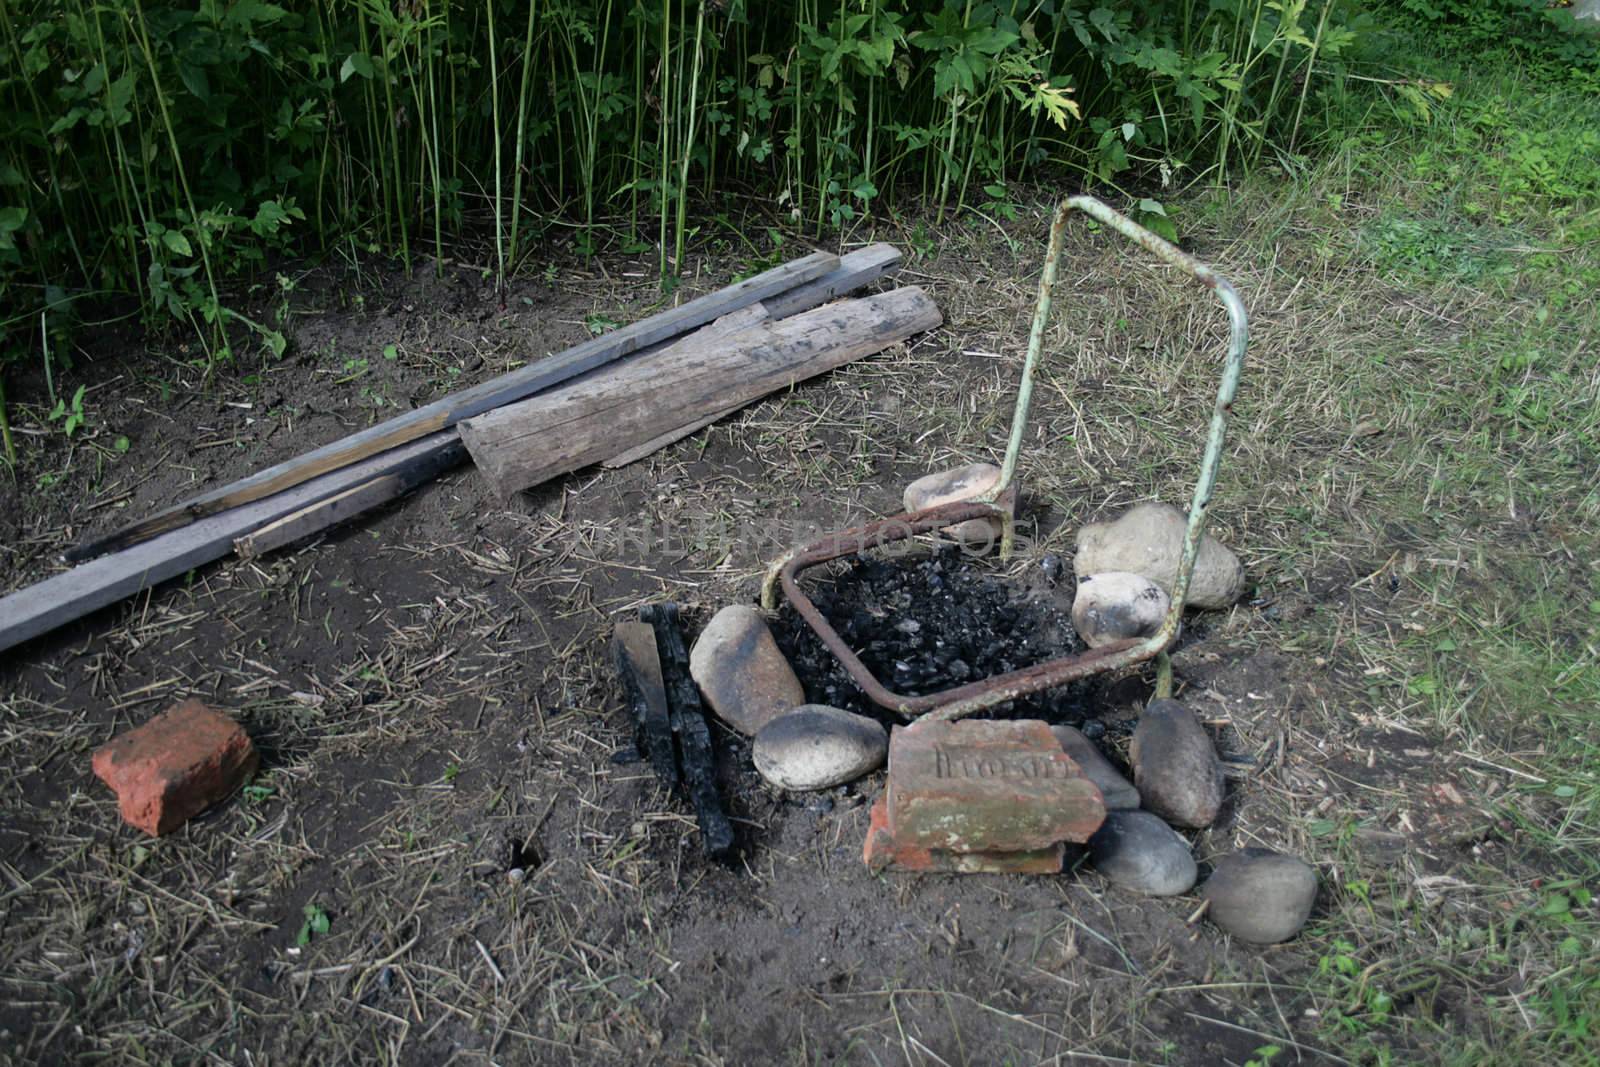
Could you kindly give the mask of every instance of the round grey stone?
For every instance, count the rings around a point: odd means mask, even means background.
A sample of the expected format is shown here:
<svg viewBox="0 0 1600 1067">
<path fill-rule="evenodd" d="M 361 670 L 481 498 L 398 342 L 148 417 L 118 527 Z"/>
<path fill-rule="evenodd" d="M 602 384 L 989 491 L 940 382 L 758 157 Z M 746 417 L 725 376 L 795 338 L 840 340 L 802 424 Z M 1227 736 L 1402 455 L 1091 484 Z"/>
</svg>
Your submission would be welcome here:
<svg viewBox="0 0 1600 1067">
<path fill-rule="evenodd" d="M 1146 637 L 1157 632 L 1170 607 L 1170 599 L 1161 586 L 1143 575 L 1126 572 L 1109 572 L 1080 578 L 1071 613 L 1074 628 L 1089 647 L 1096 648 L 1117 640 Z"/>
<path fill-rule="evenodd" d="M 887 754 L 887 735 L 882 725 L 870 718 L 826 705 L 807 704 L 779 716 L 758 730 L 753 745 L 753 759 L 758 772 L 770 783 L 789 792 L 819 790 L 849 782 L 882 766 Z"/>
<path fill-rule="evenodd" d="M 1149 702 L 1134 731 L 1129 751 L 1136 785 L 1144 808 L 1176 826 L 1198 829 L 1208 826 L 1215 820 L 1224 798 L 1224 775 L 1211 738 L 1192 713 L 1176 700 L 1158 699 Z"/>
<path fill-rule="evenodd" d="M 1094 867 L 1117 886 L 1152 896 L 1169 896 L 1181 894 L 1193 887 L 1197 877 L 1197 867 L 1186 841 L 1159 818 L 1145 811 L 1108 810 L 1104 822 L 1088 843 Z"/>
<path fill-rule="evenodd" d="M 1293 938 L 1306 923 L 1316 898 L 1318 882 L 1314 869 L 1300 859 L 1267 849 L 1247 848 L 1222 858 L 1200 891 L 1203 898 L 1209 902 L 1208 918 L 1236 938 L 1256 944 L 1272 944 Z"/>
</svg>

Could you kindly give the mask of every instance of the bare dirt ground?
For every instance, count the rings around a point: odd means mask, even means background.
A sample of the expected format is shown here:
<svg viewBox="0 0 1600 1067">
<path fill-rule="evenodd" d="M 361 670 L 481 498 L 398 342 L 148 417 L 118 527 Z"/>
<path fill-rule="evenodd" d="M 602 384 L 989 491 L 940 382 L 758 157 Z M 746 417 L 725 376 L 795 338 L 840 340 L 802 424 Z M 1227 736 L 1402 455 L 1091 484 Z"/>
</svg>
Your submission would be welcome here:
<svg viewBox="0 0 1600 1067">
<path fill-rule="evenodd" d="M 251 563 L 225 561 L 5 655 L 0 665 L 0 1059 L 120 1063 L 1296 1063 L 1407 1062 L 1513 1051 L 1517 1013 L 1564 963 L 1555 945 L 1570 929 L 1539 919 L 1567 851 L 1592 837 L 1544 770 L 1541 725 L 1449 717 L 1439 695 L 1459 688 L 1428 668 L 1464 602 L 1495 604 L 1500 590 L 1592 585 L 1594 511 L 1549 478 L 1543 498 L 1445 469 L 1476 424 L 1441 421 L 1423 401 L 1476 307 L 1388 282 L 1322 241 L 1314 209 L 1259 219 L 1222 205 L 1195 227 L 1191 250 L 1233 277 L 1252 311 L 1254 340 L 1214 513 L 1214 531 L 1245 559 L 1253 591 L 1234 610 L 1205 619 L 1174 659 L 1182 697 L 1208 719 L 1231 771 L 1225 816 L 1194 841 L 1201 862 L 1245 844 L 1282 848 L 1316 865 L 1324 887 L 1310 928 L 1284 947 L 1252 948 L 1191 917 L 1199 898 L 1133 898 L 1085 869 L 1051 877 L 869 875 L 859 852 L 879 776 L 812 798 L 764 789 L 740 740 L 718 734 L 744 856 L 731 870 L 700 858 L 693 816 L 635 761 L 607 652 L 610 620 L 655 597 L 683 601 L 696 625 L 720 604 L 754 598 L 763 566 L 795 529 L 834 528 L 898 510 L 903 483 L 927 470 L 1001 455 L 1047 223 L 1041 204 L 1010 224 L 954 224 L 930 247 L 888 227 L 874 235 L 918 252 L 899 279 L 927 287 L 947 316 L 941 330 L 749 409 L 624 470 L 585 470 L 505 503 L 467 467 L 333 536 Z M 77 539 L 587 336 L 589 327 L 648 314 L 658 296 L 647 268 L 620 260 L 517 281 L 502 303 L 478 272 L 311 271 L 289 296 L 289 356 L 204 377 L 179 351 L 84 343 L 97 368 L 87 428 L 68 442 L 20 398 L 26 453 L 0 505 L 5 589 L 52 572 L 54 554 Z M 1223 337 L 1216 307 L 1100 234 L 1074 231 L 1023 467 L 1029 546 L 1006 570 L 1023 581 L 1084 522 L 1150 496 L 1186 503 Z M 88 766 L 93 747 L 187 694 L 238 714 L 263 752 L 263 770 L 248 792 L 161 841 L 128 830 Z M 1115 723 L 1135 715 L 1149 678 L 1106 678 L 1091 694 L 1097 713 Z M 687 285 L 709 291 L 749 262 L 722 255 Z M 1582 653 L 1586 621 L 1581 605 L 1560 638 Z"/>
</svg>

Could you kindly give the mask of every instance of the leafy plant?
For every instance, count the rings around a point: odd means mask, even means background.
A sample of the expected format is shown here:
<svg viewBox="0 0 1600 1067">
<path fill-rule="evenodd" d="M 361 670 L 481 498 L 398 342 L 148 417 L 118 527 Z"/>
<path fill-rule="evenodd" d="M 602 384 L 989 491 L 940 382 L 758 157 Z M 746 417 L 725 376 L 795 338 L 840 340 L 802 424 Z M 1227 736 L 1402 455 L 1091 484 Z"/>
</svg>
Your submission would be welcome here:
<svg viewBox="0 0 1600 1067">
<path fill-rule="evenodd" d="M 331 920 L 328 914 L 320 905 L 313 902 L 305 905 L 303 909 L 303 922 L 295 937 L 295 944 L 300 947 L 309 944 L 313 937 L 327 934 L 331 928 Z"/>
<path fill-rule="evenodd" d="M 229 286 L 262 270 L 274 254 L 356 246 L 412 257 L 415 236 L 428 233 L 436 260 L 444 259 L 446 239 L 486 220 L 468 210 L 467 190 L 484 190 L 495 245 L 494 274 L 517 268 L 528 236 L 560 215 L 572 220 L 575 249 L 590 254 L 607 241 L 656 247 L 663 273 L 679 269 L 691 226 L 688 203 L 736 185 L 769 190 L 797 225 L 844 228 L 908 191 L 927 193 L 947 209 L 1004 207 L 995 190 L 1054 164 L 1113 181 L 1136 167 L 1170 178 L 1254 160 L 1271 144 L 1294 141 L 1307 109 L 1339 86 L 1329 74 L 1367 24 L 1341 0 L 1163 2 L 1134 9 L 1087 0 L 1037 6 L 958 0 L 778 5 L 679 0 L 551 0 L 521 7 L 504 0 L 356 0 L 291 7 L 258 0 L 134 0 L 94 6 L 82 0 L 23 0 L 0 11 L 0 95 L 10 128 L 0 155 L 0 293 L 120 292 L 138 296 L 151 327 L 194 330 L 212 360 L 232 356 L 239 326 L 281 355 L 283 335 L 244 316 Z"/>
<path fill-rule="evenodd" d="M 72 395 L 70 402 L 59 397 L 47 417 L 51 423 L 61 419 L 63 433 L 70 438 L 87 417 L 82 403 L 87 387 L 80 384 Z"/>
</svg>

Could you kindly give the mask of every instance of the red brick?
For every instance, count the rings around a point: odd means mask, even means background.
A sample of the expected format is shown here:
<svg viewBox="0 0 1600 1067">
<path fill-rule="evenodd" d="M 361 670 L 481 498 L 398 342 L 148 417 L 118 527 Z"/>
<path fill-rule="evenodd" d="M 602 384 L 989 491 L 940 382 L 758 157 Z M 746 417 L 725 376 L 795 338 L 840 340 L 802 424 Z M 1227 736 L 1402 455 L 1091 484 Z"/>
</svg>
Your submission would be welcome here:
<svg viewBox="0 0 1600 1067">
<path fill-rule="evenodd" d="M 253 775 L 260 762 L 248 735 L 235 721 L 192 698 L 174 706 L 140 726 L 120 734 L 95 751 L 92 761 L 93 772 L 117 794 L 121 816 L 131 825 L 153 836 L 164 835 L 235 791 Z"/>
<path fill-rule="evenodd" d="M 1037 874 L 1058 874 L 1063 864 L 1064 846 L 1060 843 L 1045 849 L 1008 852 L 1001 851 L 964 853 L 897 844 L 888 827 L 886 799 L 881 795 L 871 808 L 871 820 L 862 856 L 867 866 L 875 872 L 890 868 L 918 872 Z"/>
<path fill-rule="evenodd" d="M 1048 848 L 1062 841 L 1086 842 L 1105 819 L 1102 793 L 1061 747 L 1045 722 L 1035 720 L 1013 721 L 963 720 L 954 722 L 928 721 L 894 729 L 891 736 L 886 790 L 888 829 L 897 844 L 962 852 L 1022 851 Z"/>
</svg>

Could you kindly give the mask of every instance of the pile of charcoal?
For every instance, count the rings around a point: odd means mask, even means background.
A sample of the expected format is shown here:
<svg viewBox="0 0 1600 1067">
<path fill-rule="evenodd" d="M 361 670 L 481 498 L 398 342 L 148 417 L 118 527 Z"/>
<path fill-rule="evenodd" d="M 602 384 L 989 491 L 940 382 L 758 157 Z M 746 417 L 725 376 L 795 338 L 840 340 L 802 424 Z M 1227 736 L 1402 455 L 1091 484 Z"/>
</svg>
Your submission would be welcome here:
<svg viewBox="0 0 1600 1067">
<path fill-rule="evenodd" d="M 882 684 L 907 697 L 937 692 L 1054 659 L 1084 649 L 1069 619 L 1071 588 L 1025 592 L 993 574 L 984 564 L 951 546 L 921 557 L 848 557 L 832 575 L 819 568 L 802 577 L 803 586 L 818 609 Z M 882 715 L 793 609 L 785 603 L 772 632 L 804 686 L 808 700 L 868 714 Z M 1089 716 L 1087 685 L 1079 684 L 1025 697 L 996 709 L 996 716 L 1037 718 L 1078 725 Z"/>
</svg>

